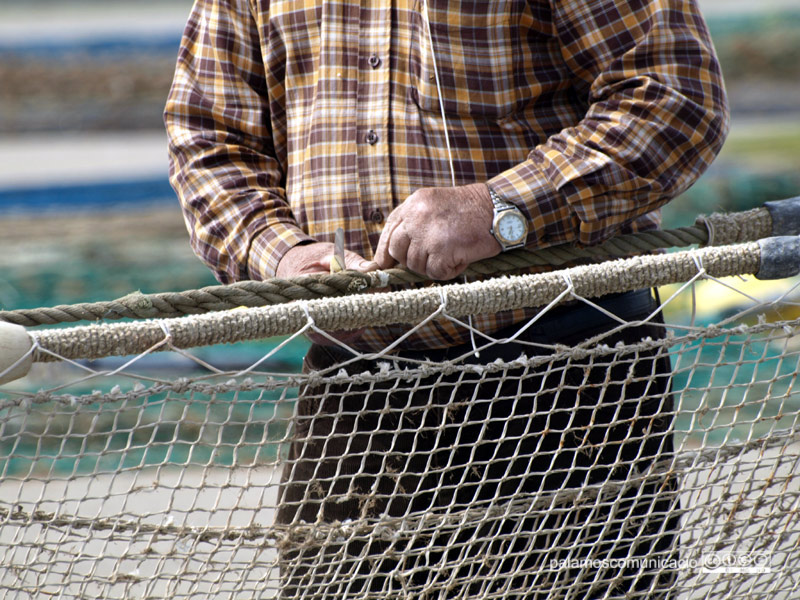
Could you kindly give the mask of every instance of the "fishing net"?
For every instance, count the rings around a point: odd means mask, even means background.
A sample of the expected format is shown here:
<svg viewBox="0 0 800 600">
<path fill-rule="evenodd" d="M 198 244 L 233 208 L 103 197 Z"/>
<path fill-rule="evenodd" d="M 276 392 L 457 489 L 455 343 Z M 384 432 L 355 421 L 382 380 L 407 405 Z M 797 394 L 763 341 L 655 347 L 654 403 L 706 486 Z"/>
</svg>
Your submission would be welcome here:
<svg viewBox="0 0 800 600">
<path fill-rule="evenodd" d="M 735 246 L 611 262 L 613 273 L 594 265 L 545 274 L 345 298 L 307 301 L 161 320 L 29 330 L 33 346 L 6 373 L 32 359 L 30 373 L 0 387 L 0 598 L 659 598 L 794 598 L 800 591 L 795 572 L 800 556 L 800 394 L 797 389 L 800 314 L 796 279 L 753 280 L 761 259 L 718 269 L 717 264 L 748 253 Z M 392 349 L 367 355 L 333 344 L 301 364 L 309 345 L 305 335 L 370 324 L 452 322 L 470 328 L 470 313 L 538 305 L 534 318 L 497 337 L 475 331 L 473 346 L 459 355 L 399 357 Z M 659 287 L 661 305 L 644 292 L 645 308 L 622 319 L 613 311 L 620 292 Z M 608 321 L 601 332 L 572 327 L 587 314 Z"/>
</svg>

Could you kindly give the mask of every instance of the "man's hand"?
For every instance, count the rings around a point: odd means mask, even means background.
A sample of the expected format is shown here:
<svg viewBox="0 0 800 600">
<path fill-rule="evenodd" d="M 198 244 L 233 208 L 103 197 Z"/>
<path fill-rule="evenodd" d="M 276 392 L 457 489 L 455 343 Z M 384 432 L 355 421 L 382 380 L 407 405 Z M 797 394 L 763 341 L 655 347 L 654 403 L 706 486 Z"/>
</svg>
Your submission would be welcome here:
<svg viewBox="0 0 800 600">
<path fill-rule="evenodd" d="M 276 270 L 276 277 L 285 279 L 301 275 L 316 273 L 330 273 L 330 267 L 334 252 L 334 247 L 332 243 L 317 242 L 313 243 L 297 245 L 290 249 L 281 259 Z M 378 269 L 378 265 L 374 262 L 370 261 L 351 251 L 345 250 L 346 269 L 367 272 Z"/>
<path fill-rule="evenodd" d="M 276 270 L 276 277 L 283 278 L 289 278 L 301 275 L 316 273 L 329 273 L 334 251 L 334 245 L 330 243 L 317 242 L 315 243 L 294 246 L 281 259 Z M 347 269 L 366 272 L 378 269 L 378 265 L 374 262 L 365 259 L 356 253 L 345 249 L 345 261 Z M 329 332 L 331 336 L 344 343 L 353 342 L 361 336 L 363 329 Z M 335 342 L 317 333 L 310 333 L 306 335 L 312 342 L 322 345 L 331 345 Z"/>
<path fill-rule="evenodd" d="M 380 268 L 385 269 L 399 263 L 416 272 L 437 280 L 448 280 L 454 278 L 464 271 L 469 264 L 499 254 L 501 246 L 490 233 L 493 210 L 488 188 L 485 184 L 472 184 L 465 186 L 450 188 L 424 188 L 416 191 L 391 213 L 382 233 L 376 250 L 375 261 Z"/>
</svg>

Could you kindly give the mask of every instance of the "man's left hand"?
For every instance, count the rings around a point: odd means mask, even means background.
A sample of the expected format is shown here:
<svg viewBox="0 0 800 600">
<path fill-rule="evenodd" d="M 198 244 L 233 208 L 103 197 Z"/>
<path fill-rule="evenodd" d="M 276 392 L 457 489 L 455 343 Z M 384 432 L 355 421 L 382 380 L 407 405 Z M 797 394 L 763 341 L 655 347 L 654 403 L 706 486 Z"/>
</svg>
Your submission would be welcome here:
<svg viewBox="0 0 800 600">
<path fill-rule="evenodd" d="M 398 263 L 415 272 L 436 280 L 450 280 L 461 274 L 469 264 L 499 254 L 502 248 L 490 232 L 493 215 L 493 209 L 488 187 L 483 183 L 449 188 L 423 188 L 416 191 L 391 213 L 380 237 L 374 260 L 383 270 Z"/>
</svg>

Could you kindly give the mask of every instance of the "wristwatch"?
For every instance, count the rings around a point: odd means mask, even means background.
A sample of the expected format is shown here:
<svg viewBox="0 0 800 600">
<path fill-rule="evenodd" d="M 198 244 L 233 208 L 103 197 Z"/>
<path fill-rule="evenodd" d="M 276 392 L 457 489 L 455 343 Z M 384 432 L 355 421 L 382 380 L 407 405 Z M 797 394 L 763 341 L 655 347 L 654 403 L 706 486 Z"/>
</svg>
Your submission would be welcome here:
<svg viewBox="0 0 800 600">
<path fill-rule="evenodd" d="M 526 240 L 528 229 L 526 218 L 516 206 L 503 200 L 495 191 L 489 188 L 489 192 L 493 203 L 493 220 L 490 232 L 502 247 L 502 251 L 506 251 L 524 246 Z"/>
</svg>

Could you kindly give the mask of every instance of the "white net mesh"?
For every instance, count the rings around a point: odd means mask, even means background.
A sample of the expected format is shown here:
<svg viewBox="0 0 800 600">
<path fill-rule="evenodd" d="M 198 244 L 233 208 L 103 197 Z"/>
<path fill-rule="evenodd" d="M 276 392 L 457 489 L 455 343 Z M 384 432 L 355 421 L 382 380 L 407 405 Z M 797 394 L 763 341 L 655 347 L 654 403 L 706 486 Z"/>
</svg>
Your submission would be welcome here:
<svg viewBox="0 0 800 600">
<path fill-rule="evenodd" d="M 476 350 L 439 356 L 353 355 L 343 348 L 314 349 L 302 373 L 299 363 L 308 346 L 301 332 L 284 339 L 184 350 L 173 347 L 167 326 L 156 350 L 126 357 L 36 364 L 28 376 L 0 389 L 0 598 L 658 598 L 795 598 L 800 592 L 794 573 L 800 557 L 800 396 L 794 387 L 798 368 L 800 315 L 794 280 L 758 284 L 745 279 L 717 279 L 701 274 L 684 285 L 662 290 L 663 312 L 642 293 L 624 323 L 601 316 L 619 309 L 619 297 L 600 301 L 571 295 L 572 306 L 545 308 L 531 323 L 494 337 L 476 333 Z M 455 319 L 443 304 L 435 314 L 437 319 Z"/>
</svg>

